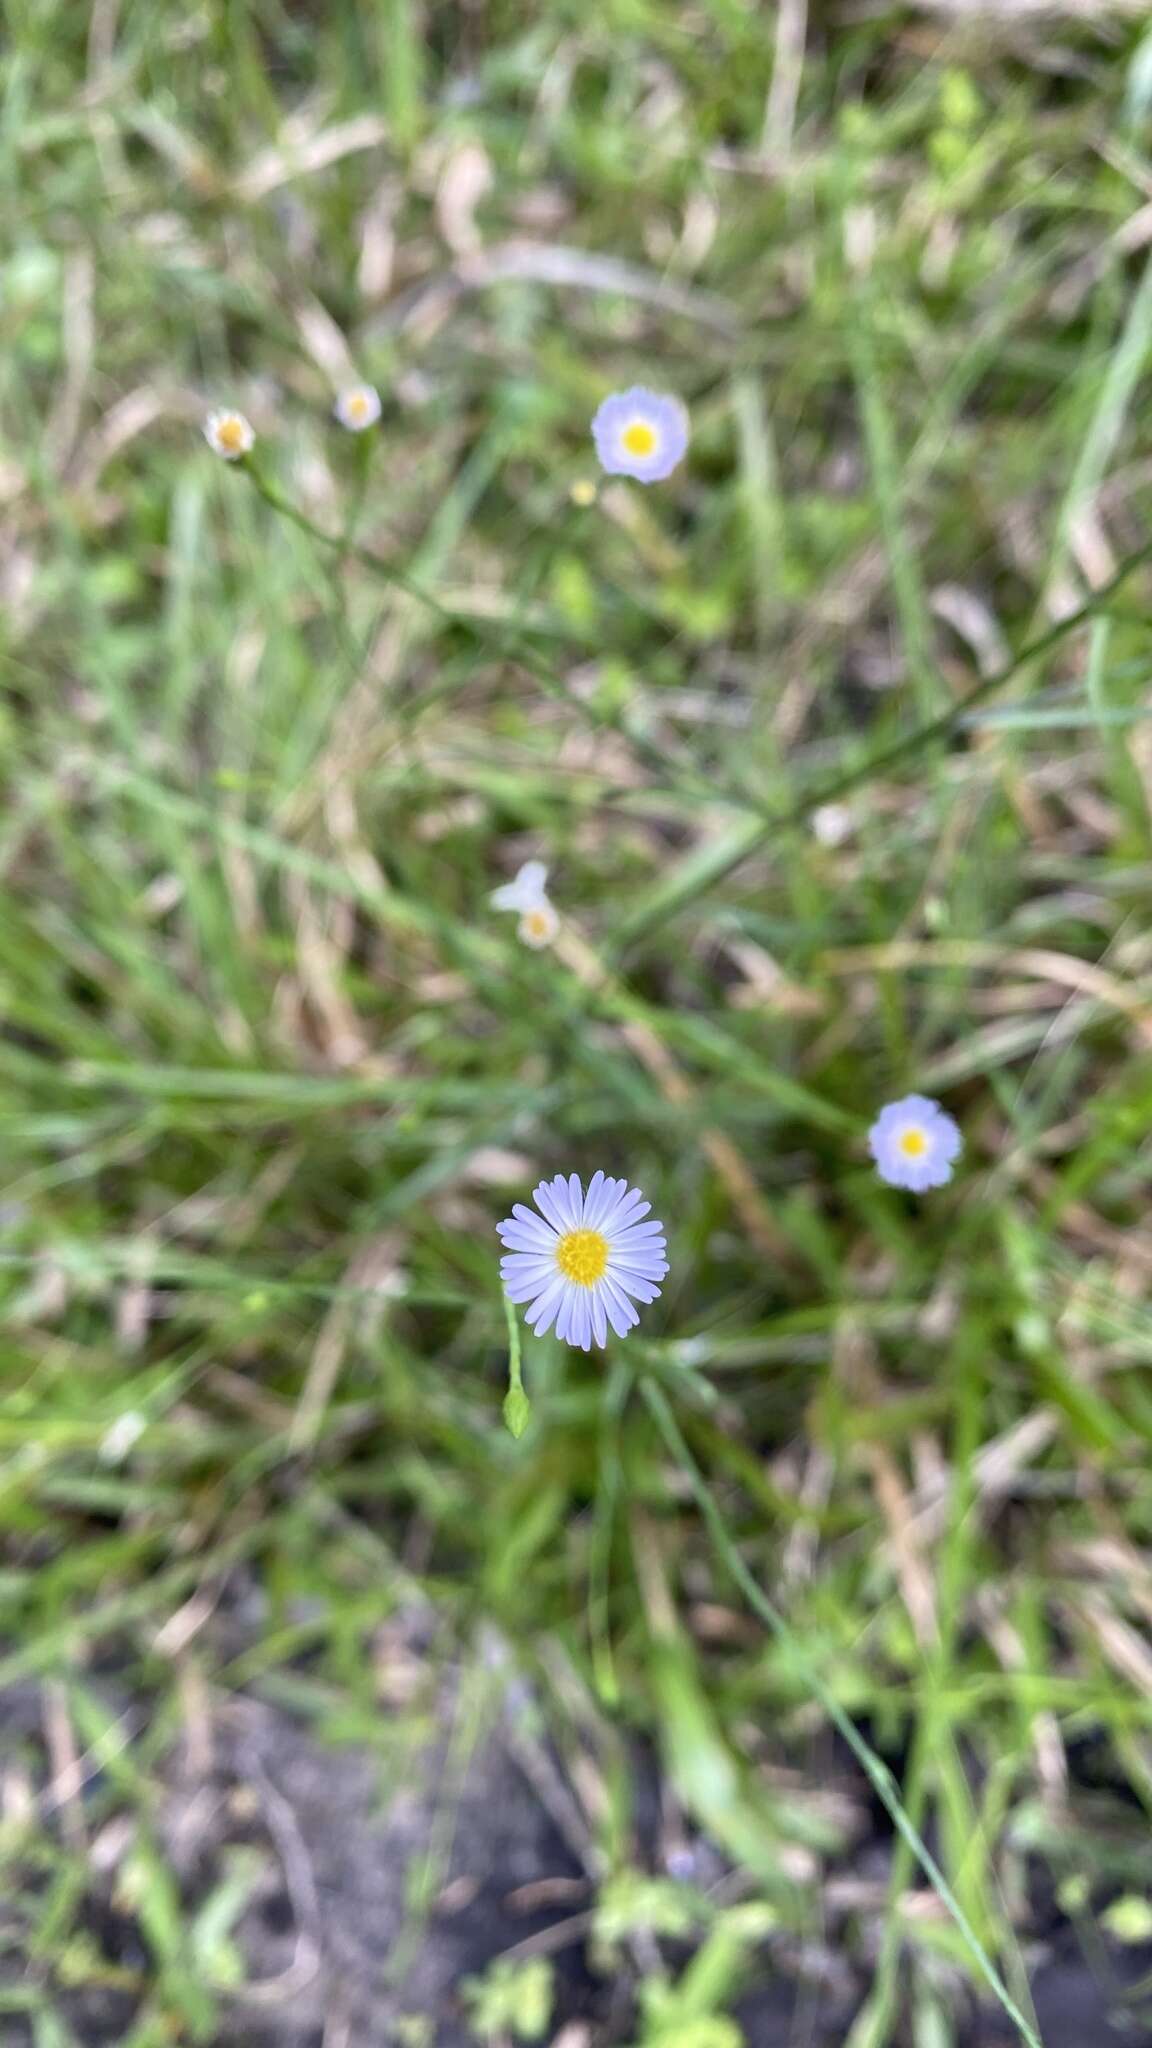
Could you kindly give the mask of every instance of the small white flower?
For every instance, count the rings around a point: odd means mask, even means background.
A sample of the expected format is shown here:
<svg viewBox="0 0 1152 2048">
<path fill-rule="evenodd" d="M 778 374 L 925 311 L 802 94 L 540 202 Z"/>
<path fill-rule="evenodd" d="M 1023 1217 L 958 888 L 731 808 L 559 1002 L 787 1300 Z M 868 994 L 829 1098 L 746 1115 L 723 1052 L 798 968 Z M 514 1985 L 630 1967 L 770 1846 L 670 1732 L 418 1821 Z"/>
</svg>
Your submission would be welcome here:
<svg viewBox="0 0 1152 2048">
<path fill-rule="evenodd" d="M 560 917 L 546 893 L 548 869 L 542 861 L 534 860 L 524 864 L 512 881 L 493 892 L 490 900 L 495 908 L 520 912 L 517 930 L 521 942 L 536 950 L 547 948 L 555 939 L 560 927 Z"/>
<path fill-rule="evenodd" d="M 557 1338 L 586 1351 L 606 1345 L 608 1325 L 621 1338 L 640 1320 L 633 1302 L 650 1303 L 659 1297 L 668 1269 L 663 1225 L 648 1216 L 651 1205 L 623 1179 L 613 1180 L 597 1170 L 586 1191 L 576 1173 L 541 1183 L 532 1194 L 539 1216 L 520 1203 L 497 1230 L 510 1255 L 501 1260 L 501 1278 L 509 1300 L 529 1304 L 525 1319 L 539 1336 L 555 1325 Z"/>
<path fill-rule="evenodd" d="M 554 906 L 545 896 L 525 910 L 518 921 L 517 932 L 521 941 L 534 950 L 542 950 L 552 944 L 560 930 L 560 918 Z"/>
<path fill-rule="evenodd" d="M 689 437 L 688 411 L 676 397 L 637 386 L 604 399 L 592 420 L 592 433 L 600 463 L 608 474 L 624 474 L 644 484 L 665 480 L 684 457 Z"/>
<path fill-rule="evenodd" d="M 835 849 L 845 843 L 854 829 L 853 814 L 847 805 L 836 803 L 827 803 L 816 807 L 812 814 L 811 823 L 813 834 L 822 846 Z"/>
<path fill-rule="evenodd" d="M 381 413 L 381 400 L 376 388 L 366 384 L 358 384 L 341 391 L 336 400 L 333 408 L 335 419 L 349 431 L 358 432 L 363 431 L 377 422 Z"/>
<path fill-rule="evenodd" d="M 492 892 L 490 900 L 494 908 L 525 912 L 547 901 L 546 888 L 548 869 L 544 861 L 530 860 L 522 865 L 513 879 Z"/>
<path fill-rule="evenodd" d="M 250 421 L 241 412 L 231 409 L 219 409 L 209 413 L 203 424 L 204 437 L 213 451 L 228 461 L 235 461 L 248 454 L 254 445 L 255 433 Z"/>
<path fill-rule="evenodd" d="M 888 1184 L 918 1192 L 947 1184 L 953 1176 L 954 1164 L 962 1149 L 962 1136 L 956 1123 L 934 1100 L 914 1094 L 884 1107 L 869 1131 L 869 1147 L 881 1178 Z"/>
</svg>

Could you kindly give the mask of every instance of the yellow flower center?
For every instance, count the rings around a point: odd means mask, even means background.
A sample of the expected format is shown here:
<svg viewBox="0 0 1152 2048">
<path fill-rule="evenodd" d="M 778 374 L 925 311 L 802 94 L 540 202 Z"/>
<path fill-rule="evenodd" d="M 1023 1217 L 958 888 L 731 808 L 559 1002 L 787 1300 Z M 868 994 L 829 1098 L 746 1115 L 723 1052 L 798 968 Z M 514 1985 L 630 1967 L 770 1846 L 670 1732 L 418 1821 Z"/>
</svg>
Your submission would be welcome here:
<svg viewBox="0 0 1152 2048">
<path fill-rule="evenodd" d="M 366 416 L 368 409 L 368 402 L 363 392 L 356 392 L 349 396 L 347 403 L 347 411 L 350 417 L 357 420 L 362 419 Z"/>
<path fill-rule="evenodd" d="M 220 422 L 217 429 L 217 436 L 220 446 L 229 453 L 243 452 L 245 440 L 245 431 L 243 423 L 236 415 L 230 415 Z"/>
<path fill-rule="evenodd" d="M 927 1137 L 922 1127 L 912 1126 L 903 1133 L 899 1141 L 901 1151 L 909 1158 L 917 1158 L 923 1155 L 927 1148 Z"/>
<path fill-rule="evenodd" d="M 550 921 L 547 911 L 538 908 L 527 911 L 524 915 L 524 928 L 527 935 L 533 938 L 546 938 L 550 931 Z"/>
<path fill-rule="evenodd" d="M 656 430 L 647 422 L 642 420 L 634 420 L 625 427 L 622 436 L 622 443 L 625 450 L 629 455 L 638 458 L 648 457 L 654 452 L 657 444 Z"/>
<path fill-rule="evenodd" d="M 603 1277 L 608 1264 L 609 1244 L 598 1230 L 578 1229 L 566 1233 L 560 1239 L 556 1249 L 556 1263 L 564 1277 L 583 1287 L 590 1287 Z"/>
</svg>

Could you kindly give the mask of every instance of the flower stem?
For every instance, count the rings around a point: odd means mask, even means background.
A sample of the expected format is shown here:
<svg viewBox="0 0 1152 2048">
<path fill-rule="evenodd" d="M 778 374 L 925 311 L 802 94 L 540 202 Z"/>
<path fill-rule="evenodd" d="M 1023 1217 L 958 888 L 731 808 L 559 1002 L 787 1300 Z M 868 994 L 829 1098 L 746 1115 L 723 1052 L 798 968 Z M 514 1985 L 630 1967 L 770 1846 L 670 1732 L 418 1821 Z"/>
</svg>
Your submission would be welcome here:
<svg viewBox="0 0 1152 2048">
<path fill-rule="evenodd" d="M 514 1307 L 505 1294 L 503 1301 L 509 1341 L 509 1384 L 503 1407 L 504 1421 L 511 1435 L 518 1440 L 523 1434 L 531 1417 L 531 1404 L 523 1386 L 522 1377 L 520 1333 Z"/>
</svg>

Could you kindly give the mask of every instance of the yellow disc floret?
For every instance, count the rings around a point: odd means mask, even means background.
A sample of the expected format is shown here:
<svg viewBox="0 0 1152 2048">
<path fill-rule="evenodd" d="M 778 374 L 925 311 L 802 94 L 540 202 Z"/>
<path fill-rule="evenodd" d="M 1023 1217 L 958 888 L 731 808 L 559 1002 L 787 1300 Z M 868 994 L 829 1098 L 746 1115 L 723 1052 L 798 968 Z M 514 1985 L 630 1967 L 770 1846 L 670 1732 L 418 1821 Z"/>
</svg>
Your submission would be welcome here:
<svg viewBox="0 0 1152 2048">
<path fill-rule="evenodd" d="M 236 454 L 244 451 L 247 437 L 245 421 L 233 413 L 220 420 L 217 427 L 217 437 L 220 447 L 229 454 Z"/>
<path fill-rule="evenodd" d="M 609 1252 L 608 1241 L 600 1232 L 588 1229 L 577 1229 L 563 1234 L 557 1245 L 555 1255 L 558 1268 L 565 1278 L 583 1287 L 591 1287 L 603 1277 L 607 1267 Z"/>
<path fill-rule="evenodd" d="M 901 1134 L 899 1141 L 900 1149 L 907 1158 L 921 1158 L 927 1149 L 927 1136 L 920 1126 L 911 1126 Z"/>
<path fill-rule="evenodd" d="M 622 444 L 627 454 L 635 458 L 643 459 L 650 456 L 655 452 L 657 444 L 657 434 L 653 426 L 645 420 L 633 420 L 624 429 L 622 435 Z"/>
</svg>

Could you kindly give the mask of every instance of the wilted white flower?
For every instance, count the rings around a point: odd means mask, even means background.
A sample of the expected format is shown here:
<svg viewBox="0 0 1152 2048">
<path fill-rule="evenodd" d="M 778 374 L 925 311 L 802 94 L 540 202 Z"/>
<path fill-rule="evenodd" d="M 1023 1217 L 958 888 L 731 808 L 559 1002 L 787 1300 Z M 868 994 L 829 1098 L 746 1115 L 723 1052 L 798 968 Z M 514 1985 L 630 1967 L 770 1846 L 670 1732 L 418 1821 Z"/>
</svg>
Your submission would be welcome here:
<svg viewBox="0 0 1152 2048">
<path fill-rule="evenodd" d="M 495 908 L 519 912 L 518 935 L 524 943 L 535 949 L 541 949 L 551 944 L 559 931 L 560 919 L 546 892 L 548 869 L 542 861 L 532 860 L 522 865 L 513 880 L 494 891 L 490 900 Z"/>
<path fill-rule="evenodd" d="M 651 1205 L 623 1179 L 614 1180 L 597 1170 L 585 1195 L 581 1179 L 574 1173 L 541 1183 L 533 1193 L 539 1216 L 520 1203 L 497 1230 L 510 1255 L 501 1260 L 501 1278 L 509 1300 L 529 1304 L 525 1318 L 539 1336 L 555 1325 L 557 1338 L 585 1351 L 606 1344 L 608 1324 L 620 1338 L 640 1320 L 633 1302 L 650 1303 L 658 1298 L 668 1269 L 663 1225 L 648 1217 Z"/>
<path fill-rule="evenodd" d="M 914 1094 L 885 1106 L 869 1131 L 869 1147 L 881 1178 L 891 1185 L 919 1192 L 945 1184 L 952 1179 L 954 1164 L 962 1149 L 962 1137 L 957 1125 L 935 1100 Z"/>
<path fill-rule="evenodd" d="M 378 421 L 381 413 L 381 400 L 376 388 L 366 384 L 359 384 L 342 391 L 336 399 L 333 410 L 337 421 L 348 430 L 355 432 L 363 431 Z"/>
<path fill-rule="evenodd" d="M 213 451 L 228 461 L 235 461 L 248 454 L 254 445 L 255 433 L 250 421 L 241 412 L 231 409 L 221 409 L 210 412 L 203 424 L 204 437 Z"/>
<path fill-rule="evenodd" d="M 610 474 L 623 474 L 645 484 L 667 479 L 685 454 L 689 437 L 689 421 L 686 409 L 676 397 L 637 386 L 604 399 L 592 420 L 592 434 L 601 466 Z"/>
<path fill-rule="evenodd" d="M 490 898 L 493 908 L 525 912 L 546 900 L 546 884 L 549 871 L 545 863 L 538 860 L 530 860 L 522 865 L 512 880 L 493 891 Z"/>
</svg>

